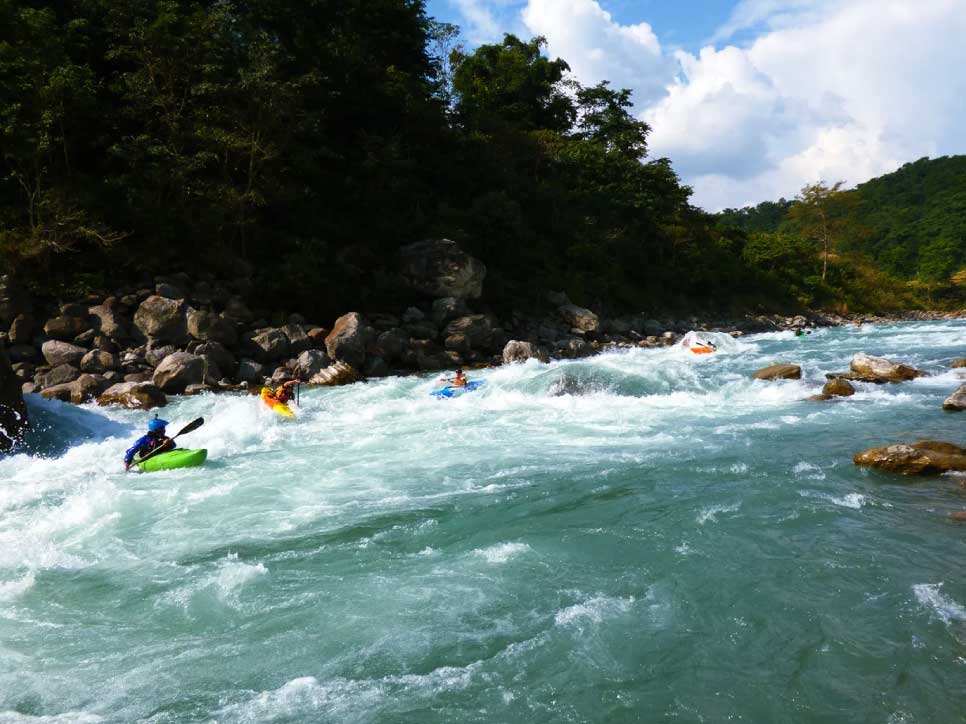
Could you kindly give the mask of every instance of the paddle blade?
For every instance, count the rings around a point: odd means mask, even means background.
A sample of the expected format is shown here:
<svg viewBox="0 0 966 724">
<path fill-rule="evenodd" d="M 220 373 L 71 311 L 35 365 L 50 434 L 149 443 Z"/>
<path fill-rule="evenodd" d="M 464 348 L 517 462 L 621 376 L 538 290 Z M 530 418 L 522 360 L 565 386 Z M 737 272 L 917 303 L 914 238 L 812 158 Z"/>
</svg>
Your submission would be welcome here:
<svg viewBox="0 0 966 724">
<path fill-rule="evenodd" d="M 204 417 L 199 417 L 191 422 L 179 431 L 174 437 L 178 437 L 179 436 L 193 431 L 197 429 L 204 424 Z"/>
</svg>

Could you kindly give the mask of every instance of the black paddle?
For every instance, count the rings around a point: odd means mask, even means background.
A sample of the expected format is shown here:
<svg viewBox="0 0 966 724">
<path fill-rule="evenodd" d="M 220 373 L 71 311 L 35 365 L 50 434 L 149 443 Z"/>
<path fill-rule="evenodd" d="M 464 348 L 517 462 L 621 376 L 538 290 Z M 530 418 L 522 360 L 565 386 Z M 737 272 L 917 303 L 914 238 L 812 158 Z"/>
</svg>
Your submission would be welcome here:
<svg viewBox="0 0 966 724">
<path fill-rule="evenodd" d="M 188 424 L 169 440 L 173 440 L 182 435 L 194 431 L 204 424 L 204 417 L 199 417 Z M 144 457 L 137 460 L 132 461 L 132 466 L 141 464 L 153 456 L 167 449 L 167 444 L 164 444 Z"/>
</svg>

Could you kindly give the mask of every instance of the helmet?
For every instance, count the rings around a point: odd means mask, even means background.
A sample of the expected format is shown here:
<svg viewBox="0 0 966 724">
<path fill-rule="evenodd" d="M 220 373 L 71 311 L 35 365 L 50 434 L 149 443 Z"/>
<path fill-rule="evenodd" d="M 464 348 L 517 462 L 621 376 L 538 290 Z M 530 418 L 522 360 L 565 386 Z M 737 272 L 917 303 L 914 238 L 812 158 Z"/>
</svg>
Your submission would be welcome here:
<svg viewBox="0 0 966 724">
<path fill-rule="evenodd" d="M 157 432 L 165 429 L 168 423 L 164 420 L 156 417 L 148 422 L 148 432 Z"/>
</svg>

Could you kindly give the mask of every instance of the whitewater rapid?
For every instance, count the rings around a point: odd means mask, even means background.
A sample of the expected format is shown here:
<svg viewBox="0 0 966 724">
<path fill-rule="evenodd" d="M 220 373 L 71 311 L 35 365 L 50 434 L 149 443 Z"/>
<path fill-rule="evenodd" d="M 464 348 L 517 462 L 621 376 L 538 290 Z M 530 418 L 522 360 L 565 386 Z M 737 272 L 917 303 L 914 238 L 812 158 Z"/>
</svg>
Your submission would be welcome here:
<svg viewBox="0 0 966 724">
<path fill-rule="evenodd" d="M 866 447 L 929 437 L 963 443 L 963 417 L 940 411 L 941 401 L 964 381 L 948 363 L 966 354 L 966 322 L 936 322 L 818 330 L 804 339 L 785 332 L 738 338 L 710 334 L 719 351 L 699 357 L 679 348 L 618 351 L 583 360 L 512 365 L 472 373 L 487 382 L 479 391 L 451 400 L 433 399 L 437 376 L 390 378 L 334 389 L 303 389 L 296 421 L 274 416 L 255 395 L 207 395 L 176 400 L 161 412 L 173 431 L 199 415 L 207 422 L 178 444 L 209 449 L 204 468 L 125 475 L 120 459 L 151 415 L 29 398 L 34 429 L 26 452 L 0 459 L 0 722 L 330 722 L 703 721 L 954 721 L 961 716 L 966 674 L 966 528 L 949 523 L 948 513 L 966 507 L 961 480 L 953 476 L 909 484 L 853 467 L 850 456 Z M 858 384 L 855 397 L 826 403 L 804 401 L 859 350 L 927 369 L 931 376 L 890 387 Z M 778 361 L 801 364 L 803 380 L 752 381 L 753 371 Z"/>
</svg>

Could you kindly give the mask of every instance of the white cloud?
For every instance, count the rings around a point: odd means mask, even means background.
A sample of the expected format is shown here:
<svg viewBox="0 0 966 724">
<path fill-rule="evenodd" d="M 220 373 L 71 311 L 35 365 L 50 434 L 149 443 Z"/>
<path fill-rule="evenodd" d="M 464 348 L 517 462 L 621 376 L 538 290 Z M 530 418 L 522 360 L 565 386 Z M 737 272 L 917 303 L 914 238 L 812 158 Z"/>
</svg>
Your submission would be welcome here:
<svg viewBox="0 0 966 724">
<path fill-rule="evenodd" d="M 523 23 L 532 34 L 545 36 L 548 40 L 549 54 L 567 61 L 576 77 L 585 85 L 592 85 L 608 79 L 614 88 L 632 88 L 635 92 L 635 102 L 641 107 L 662 97 L 675 72 L 674 61 L 663 53 L 659 40 L 648 23 L 621 25 L 595 0 L 529 0 L 521 13 Z"/>
<path fill-rule="evenodd" d="M 654 130 L 651 140 L 652 153 L 669 156 L 686 181 L 695 187 L 695 202 L 710 209 L 793 196 L 803 184 L 821 179 L 858 183 L 922 156 L 966 151 L 966 75 L 960 70 L 966 57 L 962 40 L 966 31 L 966 14 L 962 0 L 849 0 L 832 5 L 816 0 L 803 6 L 796 23 L 788 13 L 747 47 L 705 48 L 697 55 L 677 53 L 683 74 L 669 87 L 667 96 L 644 113 Z"/>
</svg>

